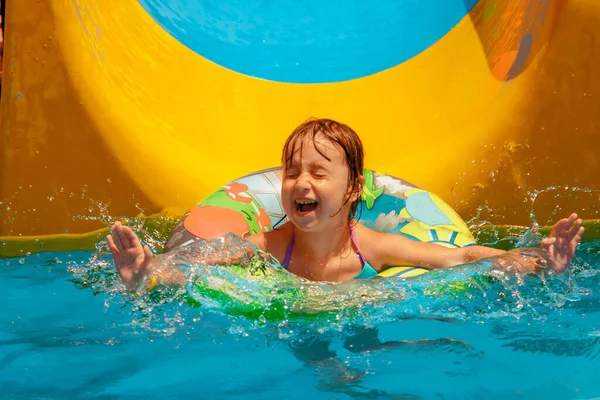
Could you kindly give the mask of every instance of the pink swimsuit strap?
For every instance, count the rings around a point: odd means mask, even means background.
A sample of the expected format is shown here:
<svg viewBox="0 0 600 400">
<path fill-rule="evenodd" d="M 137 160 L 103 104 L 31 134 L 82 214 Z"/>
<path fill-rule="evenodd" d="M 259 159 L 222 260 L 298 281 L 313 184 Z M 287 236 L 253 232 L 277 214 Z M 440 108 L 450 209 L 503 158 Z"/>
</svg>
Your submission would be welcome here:
<svg viewBox="0 0 600 400">
<path fill-rule="evenodd" d="M 295 237 L 295 228 L 294 226 L 292 233 L 291 241 L 290 242 L 288 246 L 287 250 L 282 266 L 285 269 L 287 269 L 287 265 L 288 266 L 291 259 Z"/>
<path fill-rule="evenodd" d="M 360 249 L 358 243 L 354 229 L 352 224 L 350 220 L 349 222 L 349 226 L 351 234 L 351 239 L 353 243 L 356 248 L 357 252 L 358 255 L 362 265 L 364 266 L 366 262 L 367 262 Z"/>
</svg>

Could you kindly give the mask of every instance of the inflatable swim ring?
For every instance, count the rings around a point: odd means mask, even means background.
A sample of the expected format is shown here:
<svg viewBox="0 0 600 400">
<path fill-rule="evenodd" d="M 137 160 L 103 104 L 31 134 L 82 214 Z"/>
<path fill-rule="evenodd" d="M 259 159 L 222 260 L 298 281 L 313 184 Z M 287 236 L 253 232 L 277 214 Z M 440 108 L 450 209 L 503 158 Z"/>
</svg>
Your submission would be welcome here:
<svg viewBox="0 0 600 400">
<path fill-rule="evenodd" d="M 243 237 L 249 234 L 267 232 L 288 221 L 281 203 L 281 166 L 256 172 L 238 179 L 225 185 L 202 200 L 182 217 L 165 246 L 166 252 L 191 241 L 213 239 L 231 232 Z M 359 222 L 379 232 L 397 233 L 416 241 L 435 243 L 450 248 L 474 245 L 475 241 L 466 224 L 452 208 L 435 195 L 398 178 L 364 169 L 365 184 L 358 210 L 360 214 Z M 424 274 L 429 271 L 423 268 L 402 266 L 396 266 L 387 269 L 378 275 L 382 277 L 397 276 L 408 278 Z"/>
</svg>

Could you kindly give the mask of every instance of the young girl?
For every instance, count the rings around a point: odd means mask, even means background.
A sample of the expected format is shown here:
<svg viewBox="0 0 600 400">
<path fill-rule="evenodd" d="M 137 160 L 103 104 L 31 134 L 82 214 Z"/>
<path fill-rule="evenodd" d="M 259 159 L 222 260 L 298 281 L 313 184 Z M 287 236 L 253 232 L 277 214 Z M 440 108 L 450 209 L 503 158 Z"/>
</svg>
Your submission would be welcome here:
<svg viewBox="0 0 600 400">
<path fill-rule="evenodd" d="M 332 120 L 314 118 L 294 130 L 285 143 L 282 156 L 283 171 L 281 195 L 283 207 L 290 221 L 279 229 L 250 236 L 245 239 L 275 257 L 284 268 L 300 277 L 317 281 L 347 281 L 359 278 L 369 278 L 392 265 L 413 265 L 430 269 L 445 268 L 489 257 L 503 255 L 505 251 L 482 246 L 475 246 L 451 249 L 430 243 L 416 242 L 398 234 L 380 233 L 357 223 L 354 217 L 363 187 L 363 147 L 358 135 L 348 126 Z M 131 288 L 147 287 L 151 289 L 158 285 L 178 285 L 186 282 L 183 273 L 164 256 L 153 257 L 148 247 L 143 247 L 136 235 L 131 229 L 116 221 L 108 238 L 109 247 L 122 280 Z M 584 232 L 581 220 L 573 213 L 569 218 L 557 222 L 548 238 L 542 240 L 539 256 L 527 256 L 516 252 L 507 267 L 520 272 L 534 271 L 541 266 L 546 266 L 557 272 L 563 271 L 571 260 Z M 237 262 L 252 253 L 254 246 L 248 246 L 248 253 L 235 258 L 210 258 L 187 250 L 188 260 L 195 263 L 218 264 Z"/>
</svg>

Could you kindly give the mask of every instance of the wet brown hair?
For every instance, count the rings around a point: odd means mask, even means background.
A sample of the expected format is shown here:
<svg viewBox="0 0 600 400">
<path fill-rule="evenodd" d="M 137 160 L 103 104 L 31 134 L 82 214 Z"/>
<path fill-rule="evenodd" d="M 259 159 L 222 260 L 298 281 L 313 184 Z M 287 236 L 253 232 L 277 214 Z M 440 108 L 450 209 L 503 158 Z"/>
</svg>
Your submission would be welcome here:
<svg viewBox="0 0 600 400">
<path fill-rule="evenodd" d="M 364 162 L 364 152 L 362 143 L 359 137 L 355 131 L 347 125 L 330 119 L 321 119 L 311 118 L 296 128 L 287 139 L 283 148 L 282 161 L 286 168 L 291 168 L 293 155 L 298 151 L 302 152 L 302 147 L 305 139 L 309 138 L 312 140 L 316 150 L 325 158 L 330 161 L 315 143 L 316 136 L 320 133 L 337 147 L 342 150 L 346 164 L 349 169 L 349 177 L 348 184 L 351 188 L 350 194 L 362 193 L 363 186 L 362 181 Z M 354 218 L 360 199 L 360 195 L 357 200 L 353 201 L 350 207 L 349 216 Z M 333 216 L 340 212 L 350 198 L 350 195 L 339 211 L 331 216 Z"/>
</svg>

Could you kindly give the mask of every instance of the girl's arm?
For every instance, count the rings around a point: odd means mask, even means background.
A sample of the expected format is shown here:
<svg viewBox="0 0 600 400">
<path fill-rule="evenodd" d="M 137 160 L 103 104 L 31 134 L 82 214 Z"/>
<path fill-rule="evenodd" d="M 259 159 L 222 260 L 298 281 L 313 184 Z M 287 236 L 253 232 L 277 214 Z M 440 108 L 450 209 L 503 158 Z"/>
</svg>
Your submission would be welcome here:
<svg viewBox="0 0 600 400">
<path fill-rule="evenodd" d="M 375 246 L 374 252 L 377 263 L 383 269 L 390 266 L 397 265 L 416 266 L 429 269 L 433 269 L 446 268 L 489 257 L 497 256 L 505 253 L 505 251 L 482 246 L 474 246 L 462 248 L 448 248 L 437 244 L 424 242 L 418 242 L 407 238 L 399 234 L 383 234 L 379 233 L 373 242 Z"/>
<path fill-rule="evenodd" d="M 160 255 L 154 258 L 147 281 L 147 290 L 151 290 L 158 286 L 183 286 L 187 280 L 183 271 L 191 266 L 206 265 L 249 265 L 253 256 L 258 254 L 258 248 L 233 233 L 228 233 L 222 237 L 208 240 L 197 240 L 186 246 L 177 248 L 166 254 Z"/>
<path fill-rule="evenodd" d="M 178 248 L 166 254 L 159 255 L 155 257 L 147 246 L 143 246 L 134 231 L 117 221 L 111 228 L 111 234 L 107 236 L 108 246 L 122 280 L 129 289 L 138 290 L 144 288 L 151 290 L 158 286 L 181 286 L 185 284 L 186 278 L 180 267 L 192 265 L 211 265 L 244 264 L 255 254 L 257 249 L 249 243 L 233 234 L 228 234 L 221 238 L 205 241 L 200 240 L 183 247 Z"/>
<path fill-rule="evenodd" d="M 547 266 L 558 272 L 563 271 L 571 260 L 584 232 L 582 225 L 582 220 L 577 218 L 577 214 L 572 214 L 569 218 L 562 219 L 555 224 L 549 237 L 543 240 L 538 252 L 533 251 L 526 252 L 520 249 L 509 252 L 484 246 L 473 246 L 461 248 L 448 248 L 432 243 L 416 242 L 398 234 L 386 234 L 378 233 L 372 242 L 375 247 L 374 251 L 379 264 L 382 268 L 393 265 L 411 265 L 431 269 L 445 268 L 470 262 L 485 258 L 500 256 L 500 265 L 507 269 L 514 269 L 520 272 L 535 271 L 541 266 Z"/>
</svg>

